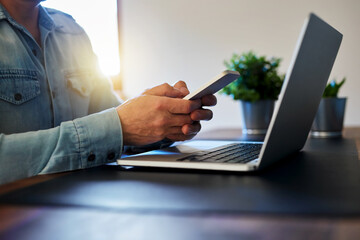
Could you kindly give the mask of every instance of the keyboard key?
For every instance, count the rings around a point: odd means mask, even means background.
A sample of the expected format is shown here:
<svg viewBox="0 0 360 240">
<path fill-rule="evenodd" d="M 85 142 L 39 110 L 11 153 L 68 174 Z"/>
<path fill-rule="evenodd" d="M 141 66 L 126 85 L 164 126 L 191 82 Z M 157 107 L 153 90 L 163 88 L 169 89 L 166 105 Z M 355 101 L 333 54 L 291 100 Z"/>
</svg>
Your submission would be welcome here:
<svg viewBox="0 0 360 240">
<path fill-rule="evenodd" d="M 177 161 L 205 162 L 212 162 L 235 163 L 245 163 L 253 160 L 258 158 L 262 145 L 263 144 L 253 144 L 240 143 L 236 144 L 231 144 L 216 148 L 205 151 L 196 152 L 188 156 L 181 158 L 177 159 Z"/>
</svg>

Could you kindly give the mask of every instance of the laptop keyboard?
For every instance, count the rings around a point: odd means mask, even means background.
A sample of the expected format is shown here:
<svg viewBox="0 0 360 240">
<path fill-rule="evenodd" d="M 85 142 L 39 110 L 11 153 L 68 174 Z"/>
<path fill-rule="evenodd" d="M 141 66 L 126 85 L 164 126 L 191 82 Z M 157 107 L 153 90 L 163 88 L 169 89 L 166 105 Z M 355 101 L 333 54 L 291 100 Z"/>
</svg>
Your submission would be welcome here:
<svg viewBox="0 0 360 240">
<path fill-rule="evenodd" d="M 202 151 L 196 152 L 188 156 L 181 158 L 177 159 L 177 161 L 205 162 L 231 163 L 246 163 L 258 158 L 262 145 L 263 144 L 234 143 L 236 144 L 230 144 L 215 148 L 207 150 L 208 151 Z"/>
</svg>

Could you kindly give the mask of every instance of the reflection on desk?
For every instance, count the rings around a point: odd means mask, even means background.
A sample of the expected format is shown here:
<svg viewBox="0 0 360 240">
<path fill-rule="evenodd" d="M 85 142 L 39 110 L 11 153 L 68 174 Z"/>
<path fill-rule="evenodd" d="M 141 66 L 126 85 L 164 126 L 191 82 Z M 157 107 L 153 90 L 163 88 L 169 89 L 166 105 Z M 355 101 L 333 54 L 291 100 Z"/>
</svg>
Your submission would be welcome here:
<svg viewBox="0 0 360 240">
<path fill-rule="evenodd" d="M 141 169 L 124 170 L 116 166 L 109 166 L 67 173 L 35 177 L 0 186 L 0 239 L 77 239 L 81 238 L 92 239 L 118 238 L 123 239 L 360 239 L 360 215 L 352 201 L 342 202 L 352 196 L 358 198 L 359 176 L 346 176 L 332 187 L 344 193 L 338 199 L 335 192 L 328 192 L 331 186 L 325 187 L 323 193 L 310 194 L 305 198 L 331 196 L 339 201 L 331 204 L 338 204 L 338 210 L 349 209 L 343 216 L 340 211 L 335 214 L 302 214 L 278 212 L 271 208 L 272 212 L 262 212 L 260 206 L 253 211 L 246 212 L 231 201 L 223 198 L 237 198 L 247 196 L 244 191 L 248 191 L 248 202 L 264 204 L 256 197 L 261 196 L 273 196 L 269 203 L 275 200 L 277 192 L 263 193 L 260 189 L 237 186 L 238 182 L 242 184 L 263 181 L 265 177 L 268 184 L 276 184 L 278 192 L 289 192 L 288 185 L 296 182 L 303 172 L 281 173 L 282 169 L 292 169 L 288 162 L 254 175 L 214 172 L 204 172 L 173 170 Z M 299 168 L 306 166 L 307 160 L 299 161 L 305 156 L 321 157 L 330 153 L 334 159 L 345 155 L 350 162 L 347 166 L 352 167 L 351 174 L 357 171 L 360 134 L 360 128 L 347 128 L 344 133 L 345 139 L 331 141 L 324 145 L 322 140 L 310 141 L 306 146 L 304 156 L 298 156 Z M 243 138 L 240 129 L 222 129 L 200 134 L 197 139 L 236 139 Z M 313 189 L 294 185 L 291 190 L 293 194 Z M 327 180 L 319 176 L 313 184 L 319 187 Z M 336 147 L 340 147 L 341 143 L 353 143 L 354 146 L 344 147 L 342 153 Z M 353 193 L 343 190 L 343 182 L 351 189 L 357 186 Z M 228 206 L 214 205 L 216 201 L 228 202 Z M 345 169 L 334 169 L 333 175 L 339 174 Z M 193 207 L 188 204 L 196 200 L 200 202 Z M 274 177 L 273 174 L 283 174 L 283 179 Z M 353 206 L 356 211 L 352 215 L 349 208 Z M 310 170 L 305 177 L 309 178 L 313 177 Z M 66 196 L 75 189 L 72 198 Z M 322 167 L 323 161 L 313 162 Z M 332 166 L 327 166 L 325 170 L 331 172 Z M 230 195 L 227 189 L 237 191 Z M 283 210 L 289 208 L 284 201 Z M 289 201 L 296 201 L 289 194 Z M 148 199 L 140 199 L 146 195 Z M 327 202 L 323 202 L 325 210 Z M 311 178 L 307 183 L 311 185 Z M 198 186 L 198 192 L 194 191 Z M 161 204 L 161 200 L 167 200 Z M 307 209 L 305 205 L 300 207 Z M 99 188 L 94 186 L 104 186 Z"/>
</svg>

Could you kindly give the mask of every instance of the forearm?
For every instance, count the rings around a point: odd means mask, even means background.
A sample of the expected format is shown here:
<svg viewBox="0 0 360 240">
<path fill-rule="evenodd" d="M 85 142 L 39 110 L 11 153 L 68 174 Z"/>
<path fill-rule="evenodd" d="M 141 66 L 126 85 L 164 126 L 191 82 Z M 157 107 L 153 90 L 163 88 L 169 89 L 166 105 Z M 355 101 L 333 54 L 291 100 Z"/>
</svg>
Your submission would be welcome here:
<svg viewBox="0 0 360 240">
<path fill-rule="evenodd" d="M 51 173 L 91 167 L 114 161 L 121 155 L 122 143 L 122 134 L 120 122 L 115 109 L 111 109 L 106 111 L 70 121 L 64 122 L 58 127 L 52 129 L 9 135 L 0 134 L 0 184 L 18 179 L 40 174 Z"/>
</svg>

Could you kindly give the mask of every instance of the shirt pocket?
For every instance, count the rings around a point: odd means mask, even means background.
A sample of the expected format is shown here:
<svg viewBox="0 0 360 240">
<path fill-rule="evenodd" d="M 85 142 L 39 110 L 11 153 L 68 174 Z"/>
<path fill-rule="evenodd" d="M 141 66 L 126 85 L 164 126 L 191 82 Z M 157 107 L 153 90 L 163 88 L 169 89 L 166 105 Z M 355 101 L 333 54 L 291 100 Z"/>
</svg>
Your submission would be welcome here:
<svg viewBox="0 0 360 240">
<path fill-rule="evenodd" d="M 74 119 L 88 115 L 89 107 L 90 107 L 91 95 L 94 89 L 93 75 L 90 70 L 82 69 L 77 69 L 75 70 L 64 70 L 64 75 L 69 95 L 69 98 L 73 116 Z"/>
<path fill-rule="evenodd" d="M 40 85 L 36 71 L 19 69 L 12 69 L 8 70 L 0 70 L 0 99 L 16 105 L 19 105 L 31 100 L 40 95 Z"/>
<path fill-rule="evenodd" d="M 91 94 L 94 88 L 93 80 L 93 76 L 90 70 L 83 69 L 79 69 L 77 70 L 64 70 L 64 74 L 66 82 L 68 88 L 71 89 L 78 94 L 84 97 L 89 97 Z"/>
</svg>

